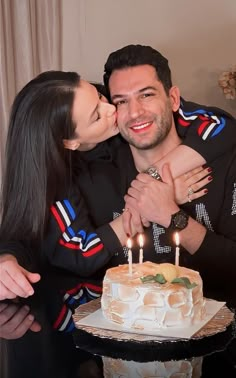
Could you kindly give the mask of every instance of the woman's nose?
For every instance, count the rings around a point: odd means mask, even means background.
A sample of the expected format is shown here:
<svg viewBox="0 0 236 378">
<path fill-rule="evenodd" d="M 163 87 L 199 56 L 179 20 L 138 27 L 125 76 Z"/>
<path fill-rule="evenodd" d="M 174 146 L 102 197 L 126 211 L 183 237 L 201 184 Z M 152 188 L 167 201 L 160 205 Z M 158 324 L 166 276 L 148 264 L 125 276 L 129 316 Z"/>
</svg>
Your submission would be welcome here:
<svg viewBox="0 0 236 378">
<path fill-rule="evenodd" d="M 113 105 L 108 103 L 104 104 L 106 103 L 103 104 L 107 106 L 107 116 L 111 116 L 115 114 L 114 113 L 116 112 L 116 107 Z"/>
</svg>

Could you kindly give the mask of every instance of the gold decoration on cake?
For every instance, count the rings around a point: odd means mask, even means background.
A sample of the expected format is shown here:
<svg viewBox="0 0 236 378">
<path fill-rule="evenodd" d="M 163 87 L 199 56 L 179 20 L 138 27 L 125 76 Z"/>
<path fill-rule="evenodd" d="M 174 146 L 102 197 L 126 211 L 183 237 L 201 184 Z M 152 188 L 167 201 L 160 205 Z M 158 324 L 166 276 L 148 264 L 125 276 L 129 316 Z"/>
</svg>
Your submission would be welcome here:
<svg viewBox="0 0 236 378">
<path fill-rule="evenodd" d="M 172 283 L 173 280 L 178 277 L 178 270 L 175 265 L 168 263 L 161 263 L 163 264 L 159 264 L 158 267 L 156 275 L 148 275 L 140 278 L 143 283 L 152 281 L 157 282 L 161 284 L 165 284 L 167 282 Z"/>
<path fill-rule="evenodd" d="M 175 265 L 168 263 L 161 263 L 163 264 L 159 264 L 159 269 L 161 270 L 157 273 L 163 274 L 163 275 L 168 282 L 172 282 L 173 279 L 177 277 L 178 277 L 178 269 Z"/>
</svg>

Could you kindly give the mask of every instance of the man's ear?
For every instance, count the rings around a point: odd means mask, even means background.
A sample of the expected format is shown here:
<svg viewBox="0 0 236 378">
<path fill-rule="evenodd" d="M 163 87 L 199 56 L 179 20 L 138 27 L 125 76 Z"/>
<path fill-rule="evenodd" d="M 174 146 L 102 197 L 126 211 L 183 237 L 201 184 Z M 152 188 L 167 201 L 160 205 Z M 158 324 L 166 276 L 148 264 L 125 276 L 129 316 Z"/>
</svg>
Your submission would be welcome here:
<svg viewBox="0 0 236 378">
<path fill-rule="evenodd" d="M 80 143 L 78 139 L 69 140 L 67 139 L 63 139 L 63 142 L 64 148 L 71 150 L 73 150 L 73 151 L 78 149 L 80 145 Z"/>
<path fill-rule="evenodd" d="M 169 91 L 169 96 L 171 101 L 172 107 L 172 111 L 175 112 L 179 109 L 180 105 L 180 91 L 178 87 L 176 86 L 172 86 Z"/>
</svg>

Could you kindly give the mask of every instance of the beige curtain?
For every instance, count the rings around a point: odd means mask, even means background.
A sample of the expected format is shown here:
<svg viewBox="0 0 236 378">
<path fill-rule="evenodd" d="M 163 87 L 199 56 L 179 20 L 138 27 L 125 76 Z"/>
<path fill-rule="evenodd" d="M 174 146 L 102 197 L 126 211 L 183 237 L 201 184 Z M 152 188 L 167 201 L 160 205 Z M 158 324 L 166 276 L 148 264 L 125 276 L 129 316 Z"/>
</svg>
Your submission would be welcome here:
<svg viewBox="0 0 236 378">
<path fill-rule="evenodd" d="M 62 7 L 61 0 L 0 0 L 0 185 L 4 158 L 4 148 L 6 137 L 9 112 L 10 106 L 16 93 L 30 80 L 40 72 L 51 69 L 62 69 L 62 55 L 61 32 Z"/>
</svg>

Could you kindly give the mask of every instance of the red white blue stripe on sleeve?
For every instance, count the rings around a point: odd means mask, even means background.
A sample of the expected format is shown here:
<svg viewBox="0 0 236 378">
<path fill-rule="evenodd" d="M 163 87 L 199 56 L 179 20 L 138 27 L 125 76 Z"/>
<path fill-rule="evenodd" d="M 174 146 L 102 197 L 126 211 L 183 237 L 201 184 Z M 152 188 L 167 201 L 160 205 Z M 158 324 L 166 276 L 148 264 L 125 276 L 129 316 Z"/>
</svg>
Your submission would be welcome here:
<svg viewBox="0 0 236 378">
<path fill-rule="evenodd" d="M 211 112 L 207 111 L 204 109 L 200 109 L 189 112 L 183 111 L 183 109 L 179 107 L 179 115 L 178 122 L 181 126 L 186 127 L 190 125 L 193 120 L 194 122 L 197 118 L 199 122 L 199 125 L 197 131 L 199 136 L 204 140 L 206 140 L 209 136 L 209 138 L 213 138 L 221 132 L 225 126 L 226 122 L 224 117 L 215 115 Z"/>
<path fill-rule="evenodd" d="M 51 211 L 62 233 L 59 243 L 67 248 L 72 249 L 76 249 L 81 251 L 84 257 L 89 257 L 97 253 L 102 250 L 104 246 L 97 234 L 93 232 L 89 232 L 89 233 L 82 229 L 76 230 L 74 229 L 72 224 L 76 219 L 76 217 L 79 217 L 79 211 L 76 213 L 69 200 L 64 200 L 62 201 L 58 201 L 51 207 Z"/>
<path fill-rule="evenodd" d="M 72 314 L 72 310 L 69 308 L 64 304 L 61 310 L 59 315 L 53 325 L 53 329 L 55 329 L 59 331 L 70 332 L 74 330 L 75 326 L 73 320 Z"/>
<path fill-rule="evenodd" d="M 97 285 L 90 283 L 85 282 L 83 283 L 79 283 L 76 287 L 69 290 L 64 294 L 63 299 L 64 303 L 55 321 L 54 320 L 53 328 L 59 331 L 65 332 L 69 332 L 73 331 L 75 327 L 72 315 L 75 309 L 82 304 L 86 303 L 101 296 L 102 292 L 102 286 Z"/>
</svg>

